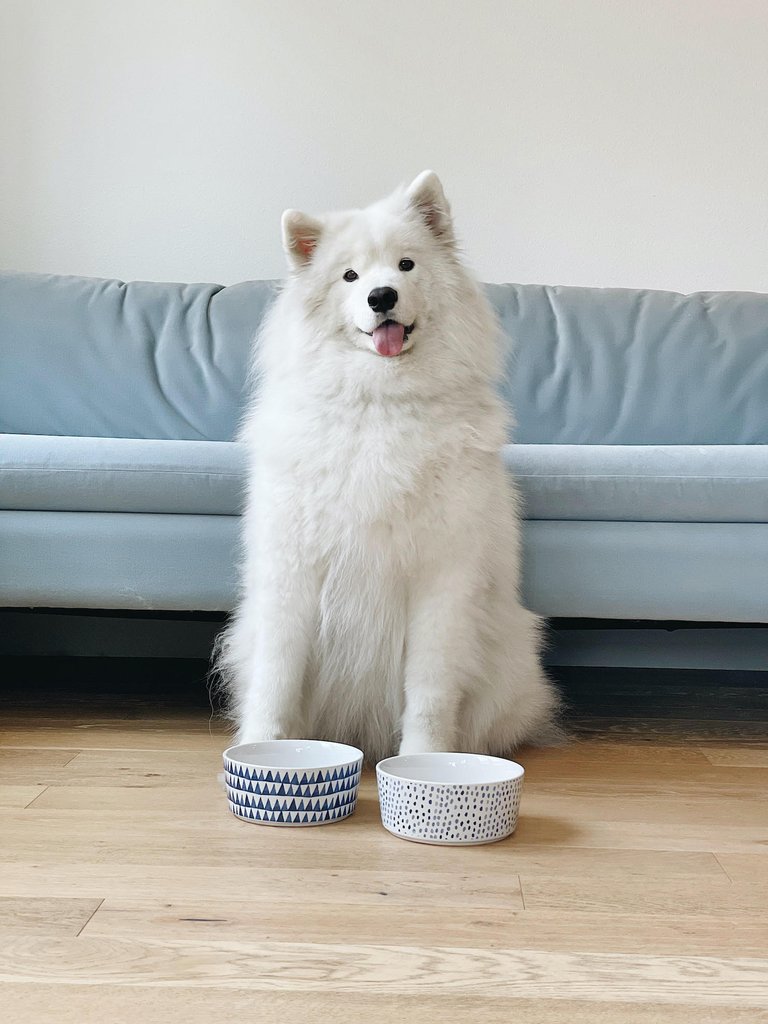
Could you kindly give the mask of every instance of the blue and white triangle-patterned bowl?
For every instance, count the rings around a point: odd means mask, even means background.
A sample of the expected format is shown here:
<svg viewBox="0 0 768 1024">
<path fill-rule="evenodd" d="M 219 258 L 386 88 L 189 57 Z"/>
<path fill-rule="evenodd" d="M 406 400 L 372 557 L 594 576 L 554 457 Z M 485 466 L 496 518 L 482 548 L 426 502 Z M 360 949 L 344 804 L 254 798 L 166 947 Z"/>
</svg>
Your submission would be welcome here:
<svg viewBox="0 0 768 1024">
<path fill-rule="evenodd" d="M 352 814 L 355 809 L 363 760 L 363 751 L 348 745 L 316 740 L 279 740 L 239 745 L 227 749 L 223 754 L 225 784 L 230 808 L 234 814 L 245 820 L 262 824 L 285 826 L 317 825 L 340 820 Z"/>
<path fill-rule="evenodd" d="M 354 811 L 354 803 L 343 808 L 313 812 L 308 811 L 292 813 L 287 811 L 263 811 L 253 808 L 244 807 L 230 801 L 229 805 L 233 814 L 247 821 L 274 826 L 311 826 L 329 823 L 349 817 Z"/>
<path fill-rule="evenodd" d="M 517 823 L 524 772 L 521 765 L 503 758 L 465 753 L 438 752 L 397 756 L 382 761 L 376 766 L 382 823 L 387 830 L 400 838 L 433 845 L 476 845 L 494 842 L 507 837 L 514 831 Z"/>
<path fill-rule="evenodd" d="M 224 775 L 227 785 L 234 789 L 265 795 L 283 795 L 300 792 L 306 796 L 316 796 L 343 791 L 356 787 L 360 780 L 360 769 L 357 762 L 332 773 L 324 780 L 315 772 L 298 772 L 288 773 L 255 771 L 249 775 L 225 769 Z"/>
</svg>

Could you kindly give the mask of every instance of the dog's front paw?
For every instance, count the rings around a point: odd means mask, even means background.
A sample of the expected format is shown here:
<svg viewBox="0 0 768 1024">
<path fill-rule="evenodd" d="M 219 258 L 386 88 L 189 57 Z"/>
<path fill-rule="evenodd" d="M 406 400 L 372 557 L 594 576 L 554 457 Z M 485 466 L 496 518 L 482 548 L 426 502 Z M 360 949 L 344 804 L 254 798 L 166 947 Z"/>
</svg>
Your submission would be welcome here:
<svg viewBox="0 0 768 1024">
<path fill-rule="evenodd" d="M 265 742 L 294 738 L 291 734 L 292 730 L 272 722 L 255 720 L 249 720 L 240 722 L 235 741 L 237 745 L 250 743 Z"/>
<path fill-rule="evenodd" d="M 434 737 L 430 737 L 425 734 L 413 733 L 415 734 L 404 735 L 399 746 L 399 755 L 422 753 L 430 753 L 449 750 L 451 748 L 451 744 L 441 743 Z"/>
</svg>

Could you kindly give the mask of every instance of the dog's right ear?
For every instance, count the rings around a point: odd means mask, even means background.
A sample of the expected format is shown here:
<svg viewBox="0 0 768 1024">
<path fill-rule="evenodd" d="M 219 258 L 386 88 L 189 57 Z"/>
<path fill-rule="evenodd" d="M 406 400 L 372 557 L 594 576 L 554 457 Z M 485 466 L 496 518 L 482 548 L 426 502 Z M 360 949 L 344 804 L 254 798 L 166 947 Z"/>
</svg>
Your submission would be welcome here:
<svg viewBox="0 0 768 1024">
<path fill-rule="evenodd" d="M 314 253 L 322 232 L 322 223 L 315 218 L 295 210 L 287 210 L 283 213 L 281 222 L 282 228 L 283 245 L 290 264 L 295 269 L 301 269 L 309 263 Z"/>
</svg>

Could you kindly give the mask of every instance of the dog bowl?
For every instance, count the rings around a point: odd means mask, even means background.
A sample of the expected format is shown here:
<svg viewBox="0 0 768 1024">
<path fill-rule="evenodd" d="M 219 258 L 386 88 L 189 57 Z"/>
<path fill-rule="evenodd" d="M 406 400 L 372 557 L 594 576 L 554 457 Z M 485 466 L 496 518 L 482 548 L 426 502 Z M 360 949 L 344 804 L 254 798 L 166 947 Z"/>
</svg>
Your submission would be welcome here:
<svg viewBox="0 0 768 1024">
<path fill-rule="evenodd" d="M 376 767 L 382 822 L 386 829 L 400 838 L 435 845 L 476 845 L 494 842 L 510 835 L 516 827 L 524 772 L 522 765 L 502 758 L 474 754 L 445 752 L 404 755 L 382 760 Z"/>
<path fill-rule="evenodd" d="M 238 817 L 256 823 L 280 826 L 304 826 L 324 824 L 348 817 L 355 809 L 364 754 L 357 748 L 343 744 L 313 740 L 279 740 L 233 746 L 223 752 L 224 778 L 230 810 Z"/>
</svg>

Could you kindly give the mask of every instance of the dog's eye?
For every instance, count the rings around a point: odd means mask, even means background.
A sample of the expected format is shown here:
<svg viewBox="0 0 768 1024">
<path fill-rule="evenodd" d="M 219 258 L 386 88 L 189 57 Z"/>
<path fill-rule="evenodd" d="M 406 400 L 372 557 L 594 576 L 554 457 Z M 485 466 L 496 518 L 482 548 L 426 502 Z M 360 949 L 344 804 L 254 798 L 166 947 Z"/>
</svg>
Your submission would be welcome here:
<svg viewBox="0 0 768 1024">
<path fill-rule="evenodd" d="M 410 271 L 414 268 L 415 264 L 413 260 L 408 258 L 403 258 L 399 263 L 399 269 L 406 272 Z"/>
<path fill-rule="evenodd" d="M 343 279 L 347 282 L 352 282 L 358 279 L 358 275 L 353 269 L 349 269 L 343 274 Z"/>
</svg>

